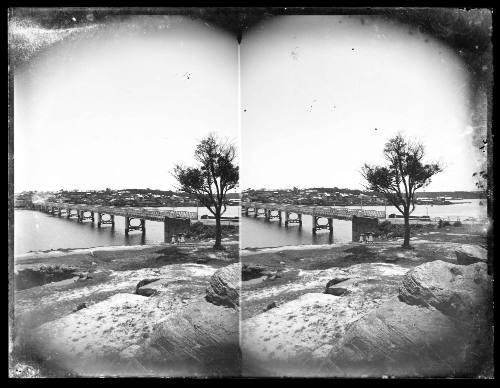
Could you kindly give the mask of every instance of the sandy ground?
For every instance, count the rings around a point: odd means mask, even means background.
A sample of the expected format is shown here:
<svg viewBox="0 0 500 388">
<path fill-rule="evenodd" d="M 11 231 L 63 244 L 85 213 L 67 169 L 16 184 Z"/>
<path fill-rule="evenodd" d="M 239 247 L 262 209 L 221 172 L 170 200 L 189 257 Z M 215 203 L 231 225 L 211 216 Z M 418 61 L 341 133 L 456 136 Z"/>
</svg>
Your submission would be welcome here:
<svg viewBox="0 0 500 388">
<path fill-rule="evenodd" d="M 193 304 L 207 303 L 204 298 L 210 276 L 219 268 L 238 261 L 238 243 L 225 242 L 226 251 L 213 251 L 212 243 L 208 243 L 177 246 L 166 244 L 151 246 L 84 249 L 65 252 L 49 252 L 26 255 L 16 259 L 15 267 L 17 276 L 25 276 L 27 270 L 38 271 L 56 267 L 67 267 L 86 276 L 80 277 L 73 275 L 69 278 L 21 290 L 15 291 L 15 316 L 10 347 L 12 352 L 12 359 L 17 362 L 10 371 L 19 369 L 21 374 L 34 368 L 45 376 L 78 375 L 105 375 L 112 372 L 115 366 L 120 365 L 118 374 L 124 374 L 124 360 L 149 338 L 155 324 Z M 158 295 L 147 297 L 135 294 L 137 284 L 143 279 L 162 279 L 162 286 Z M 136 362 L 129 370 L 140 373 L 140 365 Z"/>
</svg>

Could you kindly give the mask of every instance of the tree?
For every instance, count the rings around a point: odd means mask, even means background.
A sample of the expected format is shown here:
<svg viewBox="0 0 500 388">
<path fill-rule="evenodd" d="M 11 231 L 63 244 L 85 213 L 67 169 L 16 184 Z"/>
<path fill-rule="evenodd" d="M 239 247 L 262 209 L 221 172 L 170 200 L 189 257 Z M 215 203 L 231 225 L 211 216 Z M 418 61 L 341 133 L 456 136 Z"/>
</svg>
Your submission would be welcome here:
<svg viewBox="0 0 500 388">
<path fill-rule="evenodd" d="M 180 190 L 193 195 L 215 216 L 216 224 L 216 238 L 214 248 L 218 250 L 222 249 L 221 240 L 222 233 L 221 222 L 221 216 L 226 212 L 226 195 L 229 190 L 237 187 L 239 179 L 239 167 L 234 164 L 236 154 L 235 145 L 222 141 L 213 134 L 209 134 L 206 138 L 202 139 L 195 149 L 194 155 L 195 159 L 199 164 L 197 167 L 185 167 L 178 165 L 175 166 L 173 174 L 180 185 Z"/>
<path fill-rule="evenodd" d="M 409 217 L 415 208 L 415 191 L 429 184 L 432 176 L 442 171 L 442 167 L 437 163 L 431 163 L 427 164 L 422 161 L 425 153 L 423 144 L 407 140 L 400 134 L 399 134 L 387 142 L 383 152 L 385 158 L 388 162 L 386 166 L 372 166 L 365 164 L 362 169 L 362 175 L 368 183 L 367 189 L 381 194 L 387 198 L 388 202 L 397 208 L 403 215 L 405 227 L 403 247 L 410 248 L 410 230 Z"/>
</svg>

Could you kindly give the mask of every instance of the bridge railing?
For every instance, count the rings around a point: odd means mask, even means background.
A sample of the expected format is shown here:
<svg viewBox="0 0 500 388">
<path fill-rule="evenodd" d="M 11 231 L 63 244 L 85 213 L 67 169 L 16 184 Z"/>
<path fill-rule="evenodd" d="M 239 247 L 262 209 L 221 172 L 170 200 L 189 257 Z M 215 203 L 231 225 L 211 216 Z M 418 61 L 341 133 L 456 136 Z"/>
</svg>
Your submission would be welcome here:
<svg viewBox="0 0 500 388">
<path fill-rule="evenodd" d="M 67 209 L 74 209 L 82 211 L 88 211 L 97 212 L 133 218 L 147 218 L 162 221 L 165 217 L 172 218 L 176 218 L 197 219 L 198 217 L 197 212 L 166 210 L 152 210 L 140 208 L 138 209 L 131 209 L 101 205 L 95 205 L 75 204 L 67 203 L 45 202 L 44 205 Z"/>
<path fill-rule="evenodd" d="M 351 218 L 353 216 L 380 218 L 386 218 L 386 212 L 384 211 L 359 209 L 354 209 L 342 207 L 333 207 L 317 206 L 303 205 L 283 204 L 269 203 L 247 202 L 243 202 L 241 206 L 249 208 L 258 208 L 293 212 L 315 216 L 326 216 Z"/>
</svg>

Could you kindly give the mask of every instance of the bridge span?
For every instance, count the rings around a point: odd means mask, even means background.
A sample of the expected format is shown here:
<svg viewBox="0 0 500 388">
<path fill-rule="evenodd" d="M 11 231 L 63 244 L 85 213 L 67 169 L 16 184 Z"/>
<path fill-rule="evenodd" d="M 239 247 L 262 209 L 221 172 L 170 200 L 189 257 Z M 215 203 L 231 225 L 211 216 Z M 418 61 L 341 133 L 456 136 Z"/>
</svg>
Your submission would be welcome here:
<svg viewBox="0 0 500 388">
<path fill-rule="evenodd" d="M 34 203 L 30 206 L 32 209 L 41 211 L 62 217 L 64 213 L 67 219 L 76 218 L 78 222 L 83 222 L 89 219 L 93 224 L 96 219 L 95 214 L 97 214 L 97 225 L 99 228 L 103 225 L 110 224 L 113 229 L 115 225 L 115 216 L 122 216 L 125 220 L 125 234 L 128 235 L 131 230 L 139 230 L 144 234 L 146 231 L 146 220 L 151 221 L 164 222 L 164 237 L 166 242 L 170 239 L 172 235 L 189 231 L 191 220 L 195 220 L 199 217 L 196 212 L 167 210 L 154 210 L 139 208 L 131 208 L 97 205 L 63 203 L 53 202 L 45 201 L 47 202 Z M 137 219 L 141 222 L 135 226 L 131 221 Z"/>
<path fill-rule="evenodd" d="M 285 219 L 284 224 L 286 228 L 291 224 L 297 224 L 302 227 L 302 215 L 308 215 L 312 216 L 312 233 L 315 234 L 317 230 L 328 229 L 330 233 L 333 233 L 333 219 L 346 220 L 352 221 L 353 237 L 353 241 L 358 241 L 359 234 L 373 231 L 378 224 L 378 219 L 386 219 L 386 212 L 384 211 L 357 209 L 353 209 L 342 207 L 333 207 L 271 203 L 249 202 L 241 202 L 241 211 L 243 215 L 248 216 L 251 212 L 255 218 L 263 216 L 267 222 L 277 218 L 281 226 L 284 214 Z M 318 221 L 321 219 L 326 219 L 327 223 L 323 224 Z"/>
</svg>

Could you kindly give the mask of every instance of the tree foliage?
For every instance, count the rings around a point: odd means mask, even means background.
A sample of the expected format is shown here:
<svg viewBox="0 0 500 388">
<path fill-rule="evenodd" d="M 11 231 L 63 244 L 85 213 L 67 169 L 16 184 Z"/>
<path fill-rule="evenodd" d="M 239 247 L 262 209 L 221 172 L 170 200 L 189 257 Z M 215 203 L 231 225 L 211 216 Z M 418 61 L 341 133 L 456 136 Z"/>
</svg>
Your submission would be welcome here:
<svg viewBox="0 0 500 388">
<path fill-rule="evenodd" d="M 202 139 L 195 149 L 194 158 L 198 162 L 198 166 L 194 167 L 186 167 L 179 165 L 175 166 L 173 174 L 180 185 L 179 189 L 187 193 L 192 194 L 215 216 L 217 224 L 220 226 L 220 217 L 226 210 L 227 206 L 225 197 L 228 191 L 237 187 L 239 179 L 239 167 L 235 165 L 236 151 L 234 145 L 220 139 L 214 134 L 209 134 L 206 138 Z M 220 227 L 216 239 L 216 246 L 220 248 Z"/>
<path fill-rule="evenodd" d="M 425 163 L 423 160 L 425 153 L 424 146 L 420 143 L 405 139 L 400 133 L 387 142 L 383 151 L 387 164 L 383 166 L 370 165 L 365 164 L 362 169 L 362 174 L 367 182 L 366 189 L 382 194 L 387 198 L 388 202 L 397 208 L 403 215 L 405 219 L 405 224 L 408 224 L 409 216 L 415 209 L 415 192 L 419 189 L 425 187 L 431 182 L 431 178 L 436 174 L 442 171 L 442 167 L 437 163 Z M 405 241 L 404 245 L 409 245 L 409 226 L 408 229 L 408 235 L 405 234 Z"/>
</svg>

